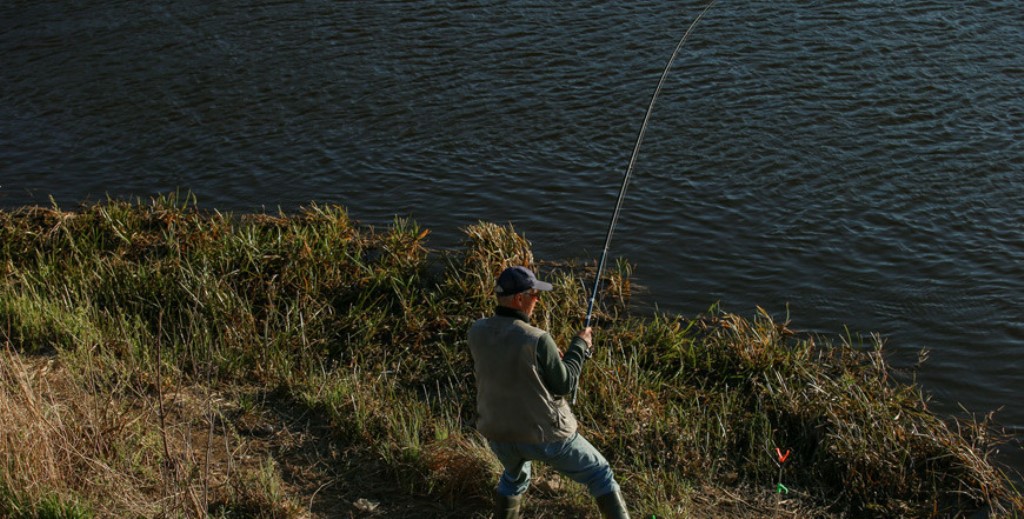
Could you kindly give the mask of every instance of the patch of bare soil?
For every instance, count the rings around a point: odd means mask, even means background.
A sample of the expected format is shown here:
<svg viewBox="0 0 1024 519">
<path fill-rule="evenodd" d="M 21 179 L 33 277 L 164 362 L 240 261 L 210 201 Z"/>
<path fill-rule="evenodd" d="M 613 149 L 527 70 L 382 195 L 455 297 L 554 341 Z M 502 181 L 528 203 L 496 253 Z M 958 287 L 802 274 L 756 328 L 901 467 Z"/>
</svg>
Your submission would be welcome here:
<svg viewBox="0 0 1024 519">
<path fill-rule="evenodd" d="M 266 472 L 268 463 L 272 463 L 279 478 L 281 499 L 276 514 L 266 510 L 258 515 L 277 517 L 329 518 L 413 518 L 484 518 L 490 515 L 487 503 L 443 503 L 432 497 L 412 495 L 398 487 L 397 479 L 386 466 L 372 455 L 372 446 L 346 447 L 334 440 L 331 428 L 327 421 L 284 396 L 250 387 L 237 389 L 235 394 L 218 400 L 221 404 L 216 411 L 219 417 L 212 429 L 199 418 L 203 411 L 194 407 L 192 422 L 193 446 L 201 450 L 210 444 L 210 478 L 214 485 L 239 487 L 230 474 Z M 252 403 L 243 409 L 237 405 L 239 401 Z"/>
</svg>

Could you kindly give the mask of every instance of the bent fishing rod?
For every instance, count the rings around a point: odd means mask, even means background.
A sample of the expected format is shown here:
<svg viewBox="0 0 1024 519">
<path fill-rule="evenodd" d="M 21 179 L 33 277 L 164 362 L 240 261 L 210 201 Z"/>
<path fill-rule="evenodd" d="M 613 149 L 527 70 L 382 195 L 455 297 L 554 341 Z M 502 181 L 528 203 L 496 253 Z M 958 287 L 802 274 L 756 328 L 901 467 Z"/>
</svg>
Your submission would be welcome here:
<svg viewBox="0 0 1024 519">
<path fill-rule="evenodd" d="M 618 220 L 626 194 L 627 188 L 637 161 L 640 149 L 652 115 L 654 107 L 674 62 L 697 24 L 718 0 L 711 0 L 691 23 L 677 44 L 663 71 L 646 112 L 624 176 L 622 182 L 615 207 L 611 217 L 604 243 L 603 251 L 600 257 L 585 319 L 584 328 L 590 327 L 594 309 L 614 230 Z M 579 380 L 573 390 L 572 404 L 575 404 L 579 385 Z"/>
</svg>

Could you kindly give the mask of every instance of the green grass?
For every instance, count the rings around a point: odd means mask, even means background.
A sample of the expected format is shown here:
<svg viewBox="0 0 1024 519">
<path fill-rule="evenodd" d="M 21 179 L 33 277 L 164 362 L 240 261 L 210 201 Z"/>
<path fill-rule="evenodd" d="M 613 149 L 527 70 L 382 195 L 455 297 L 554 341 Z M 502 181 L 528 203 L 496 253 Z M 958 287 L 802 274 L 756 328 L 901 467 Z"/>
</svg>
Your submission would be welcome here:
<svg viewBox="0 0 1024 519">
<path fill-rule="evenodd" d="M 94 512 L 88 506 L 78 502 L 74 497 L 59 496 L 51 494 L 41 496 L 37 499 L 31 500 L 18 497 L 3 487 L 0 487 L 0 512 L 2 516 L 11 519 L 91 519 L 95 517 Z"/>
<path fill-rule="evenodd" d="M 338 487 L 353 488 L 359 481 L 333 482 L 305 494 L 288 480 L 299 468 L 279 464 L 284 452 L 266 452 L 247 466 L 239 449 L 228 448 L 212 470 L 214 436 L 234 445 L 250 445 L 235 419 L 268 409 L 245 388 L 258 387 L 291 410 L 323 419 L 335 458 L 319 462 L 334 474 L 353 474 L 347 464 L 371 463 L 396 495 L 426 497 L 485 513 L 497 464 L 471 426 L 474 412 L 472 367 L 464 336 L 470 322 L 491 312 L 493 277 L 508 264 L 531 264 L 557 287 L 540 305 L 534 319 L 565 345 L 581 321 L 594 271 L 570 263 L 537 263 L 527 242 L 511 228 L 481 222 L 465 228 L 465 245 L 454 253 L 430 251 L 427 231 L 402 218 L 382 230 L 358 225 L 342 207 L 313 205 L 293 215 L 233 215 L 200 211 L 191 197 L 166 196 L 147 202 L 108 201 L 72 211 L 35 207 L 0 213 L 0 323 L 7 352 L 0 382 L 0 445 L 7 445 L 0 469 L 0 515 L 19 517 L 165 516 L 292 517 Z M 587 435 L 611 460 L 632 509 L 664 516 L 708 514 L 732 503 L 754 516 L 781 516 L 799 509 L 815 515 L 928 517 L 972 509 L 999 516 L 1022 513 L 1022 497 L 990 457 L 1000 442 L 989 422 L 956 420 L 929 412 L 920 388 L 893 380 L 877 336 L 828 338 L 795 333 L 763 311 L 746 318 L 712 308 L 702 316 L 636 315 L 629 310 L 630 265 L 621 260 L 607 275 L 596 321 L 597 354 L 585 369 L 577 411 Z M 544 505 L 570 515 L 592 507 L 581 488 L 572 484 L 541 499 Z M 50 383 L 37 366 L 48 365 L 61 376 Z M 780 471 L 775 448 L 793 452 Z M 785 500 L 773 493 L 780 478 L 790 490 Z M 181 395 L 194 395 L 189 409 Z"/>
</svg>

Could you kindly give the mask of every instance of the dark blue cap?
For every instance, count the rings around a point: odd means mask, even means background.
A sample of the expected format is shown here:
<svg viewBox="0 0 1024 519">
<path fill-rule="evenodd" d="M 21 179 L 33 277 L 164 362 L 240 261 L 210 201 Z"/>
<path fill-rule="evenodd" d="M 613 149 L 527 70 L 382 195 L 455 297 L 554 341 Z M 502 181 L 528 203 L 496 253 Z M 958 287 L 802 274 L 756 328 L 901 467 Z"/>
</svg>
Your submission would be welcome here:
<svg viewBox="0 0 1024 519">
<path fill-rule="evenodd" d="M 497 280 L 496 293 L 500 296 L 507 296 L 512 295 L 532 289 L 547 291 L 552 290 L 553 286 L 549 283 L 538 280 L 532 271 L 522 266 L 508 267 L 501 273 Z"/>
</svg>

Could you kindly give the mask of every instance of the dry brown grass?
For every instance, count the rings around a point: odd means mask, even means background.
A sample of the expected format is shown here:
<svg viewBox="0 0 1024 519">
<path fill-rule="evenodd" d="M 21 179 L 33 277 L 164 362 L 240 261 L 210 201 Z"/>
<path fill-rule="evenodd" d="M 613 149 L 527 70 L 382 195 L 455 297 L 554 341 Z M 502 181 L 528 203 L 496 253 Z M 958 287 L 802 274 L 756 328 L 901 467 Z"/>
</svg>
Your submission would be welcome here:
<svg viewBox="0 0 1024 519">
<path fill-rule="evenodd" d="M 238 404 L 203 387 L 174 385 L 165 393 L 148 394 L 106 389 L 97 381 L 72 370 L 59 357 L 21 354 L 6 346 L 0 354 L 0 445 L 4 446 L 0 472 L 0 517 L 208 517 L 211 511 L 254 517 L 302 517 L 304 513 L 283 478 L 269 449 L 255 441 L 262 429 L 239 435 L 236 424 L 225 420 L 225 415 L 235 413 Z"/>
<path fill-rule="evenodd" d="M 582 320 L 592 268 L 535 263 L 527 241 L 510 227 L 482 223 L 467 228 L 465 247 L 431 263 L 424 230 L 402 219 L 386 230 L 356 228 L 342 208 L 314 206 L 293 217 L 204 215 L 172 197 L 144 206 L 113 202 L 70 213 L 48 208 L 0 214 L 0 322 L 7 325 L 0 333 L 0 516 L 15 519 L 58 517 L 485 517 L 497 470 L 493 457 L 473 431 L 472 365 L 463 336 L 471 321 L 493 309 L 493 278 L 511 263 L 538 266 L 557 289 L 539 305 L 535 318 L 563 344 Z M 763 311 L 749 319 L 712 309 L 707 316 L 630 315 L 629 264 L 622 262 L 608 272 L 598 311 L 598 351 L 586 368 L 577 411 L 587 435 L 612 462 L 634 514 L 663 517 L 932 517 L 977 511 L 999 517 L 1022 513 L 1021 496 L 988 457 L 998 442 L 990 423 L 958 421 L 931 414 L 919 389 L 890 379 L 878 340 L 838 341 L 796 334 Z M 526 517 L 587 517 L 595 508 L 583 489 L 538 466 Z M 771 455 L 776 446 L 793 449 L 787 496 L 773 494 L 779 471 Z"/>
<path fill-rule="evenodd" d="M 97 393 L 88 386 L 89 380 L 71 378 L 58 359 L 51 357 L 26 358 L 7 347 L 0 357 L 0 445 L 4 445 L 4 457 L 0 472 L 0 487 L 17 491 L 18 501 L 30 511 L 54 496 L 75 496 L 101 513 L 125 512 L 141 516 L 152 516 L 157 509 L 145 491 L 157 482 L 146 469 L 153 466 L 158 456 L 153 450 L 153 413 L 115 395 Z"/>
</svg>

